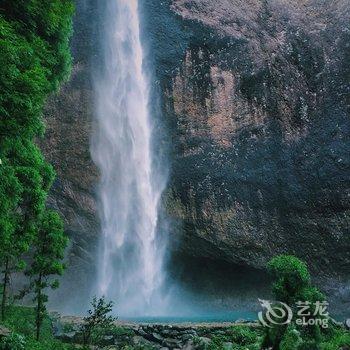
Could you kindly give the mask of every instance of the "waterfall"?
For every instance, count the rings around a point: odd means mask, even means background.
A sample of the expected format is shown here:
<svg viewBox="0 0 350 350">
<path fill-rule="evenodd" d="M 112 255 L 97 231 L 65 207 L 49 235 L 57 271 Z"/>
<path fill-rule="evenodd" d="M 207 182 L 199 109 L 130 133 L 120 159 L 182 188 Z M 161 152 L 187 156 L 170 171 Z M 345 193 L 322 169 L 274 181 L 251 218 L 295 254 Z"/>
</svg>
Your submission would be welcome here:
<svg viewBox="0 0 350 350">
<path fill-rule="evenodd" d="M 149 83 L 143 67 L 144 56 L 140 35 L 139 9 L 137 0 L 106 0 L 106 7 L 104 35 L 104 50 L 103 72 L 95 80 L 96 107 L 97 125 L 92 144 L 92 156 L 100 171 L 99 197 L 102 238 L 98 268 L 98 293 L 105 296 L 116 303 L 118 313 L 124 316 L 133 316 L 157 314 L 161 312 L 163 298 L 160 293 L 163 276 L 163 260 L 164 250 L 158 240 L 157 235 L 158 208 L 165 181 L 160 181 L 153 166 L 152 137 L 152 117 L 149 110 Z"/>
</svg>

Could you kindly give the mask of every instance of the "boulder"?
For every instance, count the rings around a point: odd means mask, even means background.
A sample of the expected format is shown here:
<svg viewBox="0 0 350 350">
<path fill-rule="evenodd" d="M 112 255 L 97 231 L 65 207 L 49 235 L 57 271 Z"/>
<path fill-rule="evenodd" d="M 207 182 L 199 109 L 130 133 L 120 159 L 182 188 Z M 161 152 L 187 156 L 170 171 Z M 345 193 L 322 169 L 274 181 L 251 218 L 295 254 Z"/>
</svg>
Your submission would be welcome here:
<svg viewBox="0 0 350 350">
<path fill-rule="evenodd" d="M 188 334 L 186 333 L 181 335 L 181 340 L 184 342 L 191 340 L 193 338 L 193 334 Z"/>
<path fill-rule="evenodd" d="M 209 345 L 211 341 L 211 339 L 207 337 L 201 337 L 199 338 L 199 342 L 201 346 L 202 347 L 203 347 L 207 348 Z"/>
<path fill-rule="evenodd" d="M 11 330 L 3 326 L 0 326 L 0 338 L 6 337 L 10 335 L 12 333 Z"/>
<path fill-rule="evenodd" d="M 69 332 L 63 332 L 55 336 L 55 338 L 65 343 L 71 343 L 69 344 L 77 343 L 81 340 L 77 332 L 73 331 Z"/>
<path fill-rule="evenodd" d="M 141 336 L 137 335 L 132 338 L 132 344 L 136 346 L 141 346 L 141 347 L 145 346 L 149 346 L 153 347 L 154 344 Z"/>
<path fill-rule="evenodd" d="M 189 340 L 183 347 L 182 350 L 194 350 L 195 348 L 195 346 L 193 340 Z"/>
<path fill-rule="evenodd" d="M 153 332 L 152 335 L 152 340 L 156 341 L 157 342 L 162 343 L 164 339 L 165 338 L 161 335 L 155 332 Z"/>
<path fill-rule="evenodd" d="M 180 348 L 181 346 L 181 342 L 182 341 L 171 338 L 165 338 L 163 341 L 163 345 L 166 347 L 173 348 L 171 349 Z"/>
<path fill-rule="evenodd" d="M 115 345 L 115 341 L 114 336 L 110 335 L 107 335 L 103 336 L 103 337 L 100 342 L 100 345 L 107 346 L 111 345 Z"/>
</svg>

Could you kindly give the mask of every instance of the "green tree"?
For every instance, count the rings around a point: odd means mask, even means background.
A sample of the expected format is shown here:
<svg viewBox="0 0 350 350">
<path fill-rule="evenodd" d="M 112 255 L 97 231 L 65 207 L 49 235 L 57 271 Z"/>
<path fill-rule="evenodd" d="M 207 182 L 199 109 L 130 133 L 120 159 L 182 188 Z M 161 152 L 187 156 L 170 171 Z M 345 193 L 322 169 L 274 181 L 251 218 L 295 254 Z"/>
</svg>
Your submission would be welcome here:
<svg viewBox="0 0 350 350">
<path fill-rule="evenodd" d="M 2 299 L 1 306 L 1 316 L 3 321 L 5 318 L 5 310 L 7 293 L 7 289 L 10 277 L 8 271 L 8 267 L 9 263 L 8 258 L 8 247 L 13 243 L 12 238 L 16 230 L 16 218 L 15 211 L 18 206 L 22 189 L 21 185 L 16 176 L 14 169 L 6 164 L 7 162 L 1 159 L 0 170 L 0 248 L 0 253 L 1 263 L 4 267 L 3 274 Z"/>
<path fill-rule="evenodd" d="M 71 65 L 71 59 L 69 47 L 69 40 L 72 29 L 72 23 L 73 5 L 71 0 L 2 0 L 0 6 L 0 49 L 1 53 L 0 60 L 0 136 L 13 136 L 32 139 L 36 136 L 43 133 L 42 111 L 47 95 L 56 90 L 61 82 L 68 77 Z"/>
<path fill-rule="evenodd" d="M 38 147 L 28 140 L 23 140 L 16 138 L 3 143 L 3 150 L 11 160 L 13 172 L 22 189 L 20 197 L 17 200 L 17 207 L 13 210 L 12 215 L 14 224 L 13 228 L 2 242 L 3 274 L 3 289 L 1 307 L 2 318 L 4 318 L 8 295 L 7 290 L 10 279 L 10 275 L 14 272 L 24 268 L 25 264 L 22 255 L 28 251 L 37 231 L 37 227 L 40 216 L 45 209 L 45 203 L 48 191 L 54 178 L 54 172 L 52 168 L 44 159 Z M 10 197 L 14 196 L 11 192 Z"/>
<path fill-rule="evenodd" d="M 307 265 L 296 257 L 288 255 L 281 255 L 272 259 L 267 266 L 269 272 L 274 279 L 273 288 L 273 292 L 276 300 L 283 302 L 290 305 L 298 301 L 304 289 L 310 287 L 311 280 Z"/>
<path fill-rule="evenodd" d="M 32 281 L 30 286 L 33 290 L 35 295 L 34 301 L 36 302 L 36 339 L 39 340 L 41 327 L 46 311 L 46 304 L 48 300 L 48 296 L 44 293 L 47 288 L 57 289 L 59 285 L 58 279 L 52 279 L 53 276 L 63 274 L 65 267 L 63 262 L 64 254 L 68 241 L 64 233 L 63 223 L 59 215 L 55 212 L 51 210 L 47 210 L 42 216 L 37 235 L 34 242 L 34 246 L 33 261 L 27 274 L 31 277 Z"/>
<path fill-rule="evenodd" d="M 311 283 L 311 278 L 306 263 L 295 257 L 290 255 L 281 255 L 272 259 L 267 266 L 269 272 L 274 279 L 273 287 L 273 291 L 275 299 L 288 305 L 294 312 L 294 317 L 290 326 L 284 325 L 276 325 L 269 329 L 267 328 L 263 346 L 270 347 L 275 350 L 287 348 L 287 345 L 294 341 L 291 340 L 297 333 L 303 339 L 296 349 L 305 349 L 306 344 L 312 348 L 310 344 L 314 344 L 313 348 L 317 349 L 321 339 L 321 332 L 320 325 L 317 324 L 300 326 L 294 322 L 297 314 L 296 306 L 298 302 L 309 303 L 310 318 L 314 318 L 315 307 L 315 303 L 325 301 L 325 296 L 316 288 Z"/>
<path fill-rule="evenodd" d="M 98 298 L 95 296 L 91 303 L 92 308 L 88 310 L 88 316 L 84 318 L 84 322 L 81 328 L 81 330 L 83 337 L 83 341 L 84 345 L 88 345 L 92 343 L 97 343 L 99 339 L 103 334 L 105 332 L 114 328 L 114 323 L 117 319 L 109 314 L 113 311 L 113 302 L 106 302 L 105 297 Z"/>
<path fill-rule="evenodd" d="M 0 5 L 0 156 L 12 172 L 12 180 L 5 174 L 0 174 L 9 194 L 8 198 L 0 192 L 0 208 L 7 207 L 0 215 L 0 226 L 2 238 L 0 245 L 1 257 L 0 262 L 3 267 L 3 291 L 1 305 L 1 312 L 4 318 L 7 299 L 7 292 L 10 273 L 25 266 L 21 256 L 28 251 L 37 233 L 41 215 L 45 209 L 45 201 L 54 177 L 54 170 L 44 159 L 35 142 L 35 138 L 42 135 L 44 131 L 42 112 L 47 96 L 58 89 L 60 83 L 69 76 L 71 61 L 69 41 L 72 30 L 73 0 L 1 0 Z"/>
</svg>

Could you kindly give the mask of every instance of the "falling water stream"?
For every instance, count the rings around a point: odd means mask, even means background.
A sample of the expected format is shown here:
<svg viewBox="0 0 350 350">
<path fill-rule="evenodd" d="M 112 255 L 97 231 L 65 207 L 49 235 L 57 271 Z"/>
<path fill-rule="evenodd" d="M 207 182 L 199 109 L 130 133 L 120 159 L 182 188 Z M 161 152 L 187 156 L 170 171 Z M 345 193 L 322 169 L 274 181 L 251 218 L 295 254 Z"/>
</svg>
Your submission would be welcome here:
<svg viewBox="0 0 350 350">
<path fill-rule="evenodd" d="M 161 313 L 163 298 L 160 293 L 163 276 L 163 250 L 157 239 L 158 206 L 164 187 L 161 182 L 155 181 L 152 148 L 152 117 L 149 111 L 149 83 L 144 70 L 144 55 L 140 35 L 140 25 L 138 0 L 107 0 L 105 20 L 103 73 L 95 79 L 97 128 L 92 144 L 92 153 L 101 175 L 99 190 L 100 212 L 102 231 L 102 238 L 98 268 L 97 290 L 100 295 L 104 295 L 109 299 L 115 301 L 119 314 L 125 316 L 148 315 L 157 315 Z"/>
</svg>

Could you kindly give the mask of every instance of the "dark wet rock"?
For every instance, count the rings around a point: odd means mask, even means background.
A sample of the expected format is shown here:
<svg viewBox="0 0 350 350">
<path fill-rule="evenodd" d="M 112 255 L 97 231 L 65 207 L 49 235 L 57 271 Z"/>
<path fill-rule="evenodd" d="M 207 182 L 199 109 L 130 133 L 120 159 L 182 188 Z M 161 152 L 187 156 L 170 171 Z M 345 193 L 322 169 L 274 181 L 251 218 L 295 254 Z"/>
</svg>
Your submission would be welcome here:
<svg viewBox="0 0 350 350">
<path fill-rule="evenodd" d="M 156 349 L 170 350 L 180 349 L 193 350 L 199 347 L 206 348 L 215 336 L 225 337 L 232 335 L 232 328 L 236 325 L 233 323 L 220 324 L 220 323 L 182 324 L 171 325 L 167 324 L 159 324 L 141 325 L 115 322 L 120 331 L 105 335 L 99 345 L 108 348 L 121 348 L 132 345 L 136 347 L 148 347 Z M 83 324 L 83 319 L 79 317 L 71 317 L 59 316 L 57 313 L 55 321 L 59 325 L 59 329 L 64 331 L 58 331 L 54 334 L 56 338 L 68 343 L 81 344 L 82 338 L 78 331 L 63 332 L 67 329 L 74 329 L 79 330 Z M 253 323 L 249 326 L 256 327 L 257 323 Z"/>
<path fill-rule="evenodd" d="M 184 343 L 185 342 L 193 338 L 195 336 L 192 334 L 185 334 L 181 335 L 181 339 Z"/>
<path fill-rule="evenodd" d="M 195 345 L 193 341 L 191 340 L 187 342 L 186 342 L 183 347 L 182 349 L 185 350 L 191 350 L 195 349 L 196 346 Z"/>
<path fill-rule="evenodd" d="M 164 339 L 163 340 L 163 345 L 170 348 L 176 348 L 180 347 L 181 343 L 181 341 L 173 338 L 166 338 Z"/>
<path fill-rule="evenodd" d="M 162 343 L 163 343 L 164 339 L 165 338 L 161 335 L 157 333 L 153 332 L 152 335 L 152 339 L 157 342 Z"/>
<path fill-rule="evenodd" d="M 45 111 L 46 131 L 45 137 L 39 140 L 39 144 L 49 162 L 54 166 L 57 176 L 48 199 L 48 205 L 58 211 L 64 220 L 66 232 L 70 239 L 70 244 L 67 254 L 67 269 L 60 288 L 49 298 L 52 306 L 78 314 L 85 310 L 90 297 L 91 279 L 95 272 L 95 253 L 99 232 L 99 222 L 95 194 L 95 187 L 98 181 L 98 172 L 90 156 L 90 144 L 94 107 L 91 77 L 92 71 L 91 61 L 96 47 L 98 20 L 98 8 L 96 0 L 75 0 L 76 14 L 74 20 L 74 34 L 71 42 L 73 57 L 73 67 L 70 80 L 60 88 L 59 92 L 48 99 Z"/>
<path fill-rule="evenodd" d="M 111 335 L 107 335 L 103 336 L 103 337 L 100 342 L 100 345 L 105 346 L 114 345 L 115 343 L 115 337 Z"/>
<path fill-rule="evenodd" d="M 144 341 L 144 338 L 140 336 L 137 335 L 132 338 L 132 342 L 134 345 L 138 345 Z"/>
<path fill-rule="evenodd" d="M 143 328 L 138 328 L 136 331 L 137 334 L 143 337 L 144 337 L 148 336 L 149 332 L 148 334 Z"/>
<path fill-rule="evenodd" d="M 170 330 L 167 331 L 169 332 L 167 332 L 169 336 L 173 337 L 177 337 L 181 334 L 178 330 L 174 329 Z"/>
<path fill-rule="evenodd" d="M 65 343 L 69 343 L 74 344 L 72 343 L 77 343 L 81 342 L 81 337 L 75 331 L 72 331 L 68 332 L 63 332 L 57 335 L 55 335 L 56 339 L 57 339 Z"/>
</svg>

